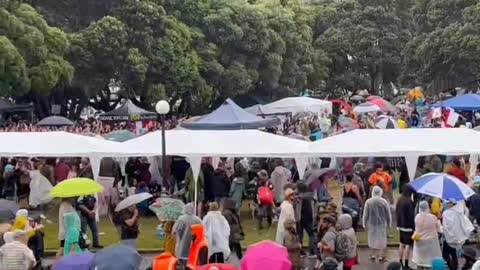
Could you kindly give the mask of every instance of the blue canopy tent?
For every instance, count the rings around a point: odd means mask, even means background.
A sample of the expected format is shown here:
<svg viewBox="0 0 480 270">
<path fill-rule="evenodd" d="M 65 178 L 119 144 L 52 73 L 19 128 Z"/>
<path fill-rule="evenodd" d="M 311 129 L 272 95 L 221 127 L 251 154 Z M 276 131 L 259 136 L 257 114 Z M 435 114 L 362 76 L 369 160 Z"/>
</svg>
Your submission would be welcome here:
<svg viewBox="0 0 480 270">
<path fill-rule="evenodd" d="M 248 129 L 255 129 L 265 127 L 272 127 L 280 124 L 280 120 L 277 118 L 271 118 L 265 119 L 252 114 L 246 111 L 230 99 L 227 99 L 221 106 L 212 112 L 202 117 L 197 121 L 189 123 L 182 123 L 181 127 L 194 130 L 225 130 Z"/>
<path fill-rule="evenodd" d="M 451 108 L 455 110 L 466 111 L 480 111 L 480 95 L 474 94 L 466 94 L 458 96 L 446 100 L 444 101 L 438 102 L 432 105 L 432 107 L 447 107 Z"/>
</svg>

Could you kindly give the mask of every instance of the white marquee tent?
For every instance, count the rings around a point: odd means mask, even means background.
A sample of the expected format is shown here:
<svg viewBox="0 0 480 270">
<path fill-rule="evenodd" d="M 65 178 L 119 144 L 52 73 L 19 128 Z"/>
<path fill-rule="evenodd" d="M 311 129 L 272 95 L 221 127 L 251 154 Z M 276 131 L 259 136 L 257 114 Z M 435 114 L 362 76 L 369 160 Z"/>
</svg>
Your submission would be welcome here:
<svg viewBox="0 0 480 270">
<path fill-rule="evenodd" d="M 281 99 L 268 104 L 257 107 L 257 110 L 264 114 L 289 113 L 295 114 L 302 112 L 310 112 L 319 114 L 321 113 L 332 114 L 332 103 L 329 101 L 314 98 L 306 97 L 286 97 L 288 98 Z"/>
<path fill-rule="evenodd" d="M 405 157 L 410 177 L 412 180 L 417 166 L 417 161 L 419 156 L 439 154 L 454 155 L 473 154 L 475 161 L 480 151 L 480 134 L 476 131 L 464 128 L 457 128 L 429 129 L 426 128 L 422 129 L 360 129 L 334 136 L 312 143 L 310 149 L 312 156 L 329 157 Z"/>
</svg>

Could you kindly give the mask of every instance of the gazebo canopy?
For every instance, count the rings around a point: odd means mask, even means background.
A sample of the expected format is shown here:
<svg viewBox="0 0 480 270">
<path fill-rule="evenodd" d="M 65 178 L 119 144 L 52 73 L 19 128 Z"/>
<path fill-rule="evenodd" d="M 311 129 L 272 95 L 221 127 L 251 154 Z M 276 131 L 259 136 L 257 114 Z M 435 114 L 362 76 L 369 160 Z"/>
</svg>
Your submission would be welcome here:
<svg viewBox="0 0 480 270">
<path fill-rule="evenodd" d="M 105 121 L 133 121 L 152 120 L 156 120 L 158 115 L 154 112 L 150 112 L 138 107 L 128 98 L 121 106 L 109 112 L 104 113 L 99 116 L 99 119 Z"/>
<path fill-rule="evenodd" d="M 32 105 L 28 104 L 13 104 L 13 103 L 9 101 L 4 99 L 0 99 L 0 112 L 29 112 L 33 110 L 33 109 Z"/>
<path fill-rule="evenodd" d="M 39 121 L 37 125 L 40 126 L 58 126 L 56 127 L 65 126 L 73 126 L 74 124 L 72 121 L 65 117 L 61 116 L 51 116 L 44 118 L 40 121 Z"/>
<path fill-rule="evenodd" d="M 444 101 L 438 102 L 432 105 L 434 107 L 448 107 L 453 109 L 456 110 L 475 111 L 480 110 L 480 95 L 474 94 L 466 94 L 458 96 L 446 100 Z"/>
<path fill-rule="evenodd" d="M 265 127 L 270 127 L 278 125 L 281 122 L 276 118 L 265 119 L 252 114 L 246 111 L 230 99 L 227 99 L 221 106 L 214 111 L 194 122 L 188 123 L 182 123 L 181 127 L 188 129 L 201 130 L 225 130 L 248 129 L 255 129 Z"/>
</svg>

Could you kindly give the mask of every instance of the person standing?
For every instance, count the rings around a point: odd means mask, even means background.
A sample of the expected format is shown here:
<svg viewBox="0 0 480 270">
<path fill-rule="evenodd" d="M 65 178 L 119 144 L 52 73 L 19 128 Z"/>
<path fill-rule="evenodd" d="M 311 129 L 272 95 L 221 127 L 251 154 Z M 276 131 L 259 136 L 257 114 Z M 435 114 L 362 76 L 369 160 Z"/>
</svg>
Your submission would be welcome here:
<svg viewBox="0 0 480 270">
<path fill-rule="evenodd" d="M 118 213 L 118 217 L 120 226 L 120 235 L 121 243 L 125 245 L 131 246 L 132 248 L 136 249 L 136 241 L 138 237 L 139 231 L 139 218 L 140 218 L 138 210 L 134 204 L 126 209 L 122 210 Z"/>
<path fill-rule="evenodd" d="M 60 183 L 62 181 L 66 179 L 68 179 L 68 175 L 70 170 L 70 168 L 64 158 L 60 158 L 54 169 L 54 175 L 56 183 Z"/>
<path fill-rule="evenodd" d="M 299 240 L 296 229 L 295 224 L 295 220 L 291 219 L 287 219 L 284 223 L 285 230 L 283 238 L 282 245 L 288 250 L 289 258 L 292 264 L 292 270 L 299 270 L 303 269 L 304 261 L 302 257 L 302 246 Z"/>
<path fill-rule="evenodd" d="M 335 227 L 336 221 L 334 217 L 328 215 L 323 217 L 320 223 L 320 231 L 324 232 L 323 236 L 318 245 L 320 250 L 320 253 L 322 261 L 326 261 L 328 259 L 335 260 L 338 264 L 338 262 L 335 256 L 335 245 L 337 234 Z"/>
<path fill-rule="evenodd" d="M 90 162 L 88 158 L 82 158 L 80 163 L 79 168 L 78 177 L 92 179 L 94 178 L 93 171 Z"/>
<path fill-rule="evenodd" d="M 243 167 L 240 163 L 236 163 L 239 165 L 235 167 L 234 177 L 231 185 L 229 194 L 231 199 L 234 200 L 237 211 L 241 211 L 240 210 L 242 203 L 242 199 L 244 196 L 246 192 L 246 179 L 243 177 L 247 174 L 244 171 Z"/>
<path fill-rule="evenodd" d="M 399 232 L 400 236 L 399 255 L 399 259 L 403 269 L 407 270 L 410 269 L 408 264 L 409 262 L 411 248 L 413 247 L 413 241 L 412 236 L 415 229 L 415 207 L 411 197 L 412 195 L 412 190 L 410 186 L 406 186 L 403 191 L 401 196 L 398 200 L 396 206 L 396 214 L 397 228 Z"/>
<path fill-rule="evenodd" d="M 463 245 L 469 237 L 474 228 L 470 220 L 466 217 L 464 213 L 464 209 L 462 204 L 457 204 L 455 200 L 448 200 L 447 205 L 448 209 L 443 212 L 442 219 L 444 238 L 442 254 L 450 269 L 457 269 L 459 264 L 457 254 L 459 249 L 461 249 Z"/>
<path fill-rule="evenodd" d="M 32 268 L 36 263 L 35 257 L 33 253 L 26 244 L 27 242 L 27 235 L 25 231 L 17 230 L 12 233 L 12 241 L 8 242 L 0 247 L 0 269 L 5 270 L 28 270 Z"/>
<path fill-rule="evenodd" d="M 171 233 L 177 237 L 176 254 L 179 261 L 180 269 L 185 269 L 192 244 L 192 240 L 193 236 L 191 227 L 193 225 L 202 223 L 201 219 L 194 215 L 194 207 L 193 203 L 189 203 L 184 206 L 183 215 L 178 218 L 174 225 Z"/>
<path fill-rule="evenodd" d="M 89 227 L 92 233 L 93 247 L 99 249 L 103 248 L 99 243 L 98 228 L 96 220 L 96 210 L 95 212 L 96 204 L 96 198 L 92 195 L 88 195 L 80 198 L 77 205 L 80 213 L 81 227 L 82 233 L 87 234 L 87 227 Z"/>
<path fill-rule="evenodd" d="M 257 180 L 252 180 L 253 183 L 257 183 L 259 185 L 256 189 L 256 199 L 258 203 L 257 211 L 258 225 L 258 229 L 260 230 L 262 229 L 263 219 L 267 218 L 268 228 L 270 228 L 272 224 L 273 213 L 274 199 L 273 186 L 269 181 L 268 174 L 266 170 L 262 170 L 258 172 L 258 176 Z"/>
<path fill-rule="evenodd" d="M 76 202 L 77 201 L 73 198 L 64 198 L 60 204 L 59 208 L 58 219 L 58 239 L 60 242 L 60 246 L 61 250 L 57 255 L 57 256 L 61 256 L 63 254 L 63 250 L 65 245 L 65 227 L 64 218 L 65 214 L 76 211 L 74 206 Z M 80 226 L 80 222 L 78 225 Z"/>
<path fill-rule="evenodd" d="M 297 225 L 296 229 L 300 243 L 303 243 L 304 230 L 306 232 L 309 238 L 309 251 L 313 254 L 315 242 L 316 242 L 315 237 L 313 226 L 314 216 L 314 196 L 313 192 L 310 192 L 307 185 L 303 183 L 297 183 L 297 189 L 298 193 L 297 198 L 295 202 L 295 217 L 297 221 Z"/>
<path fill-rule="evenodd" d="M 270 179 L 274 189 L 275 198 L 275 202 L 277 206 L 282 203 L 283 200 L 284 202 L 284 187 L 288 184 L 291 179 L 292 176 L 290 170 L 284 167 L 284 164 L 282 159 L 277 159 L 275 162 L 275 167 L 271 174 Z"/>
<path fill-rule="evenodd" d="M 384 254 L 387 244 L 387 230 L 392 221 L 390 207 L 387 201 L 382 197 L 383 193 L 382 189 L 375 185 L 372 190 L 372 198 L 368 199 L 365 204 L 363 218 L 363 226 L 368 232 L 368 247 L 376 251 L 377 251 L 378 259 L 381 263 L 385 261 Z M 377 260 L 374 254 L 369 257 L 373 261 Z"/>
<path fill-rule="evenodd" d="M 343 214 L 339 216 L 337 223 L 337 227 L 338 231 L 344 234 L 348 238 L 350 250 L 349 248 L 348 253 L 347 259 L 343 263 L 343 270 L 351 270 L 354 265 L 358 264 L 357 244 L 357 240 L 356 233 L 352 225 L 353 221 L 351 216 L 348 214 Z"/>
<path fill-rule="evenodd" d="M 216 202 L 212 202 L 209 206 L 209 211 L 203 219 L 202 223 L 204 227 L 207 240 L 208 244 L 208 255 L 210 263 L 224 263 L 229 256 L 231 251 L 229 247 L 230 231 L 230 227 L 228 222 L 219 210 L 219 206 Z"/>
<path fill-rule="evenodd" d="M 285 193 L 285 199 L 280 206 L 280 215 L 278 221 L 277 229 L 276 234 L 276 242 L 280 244 L 282 244 L 283 239 L 283 235 L 285 230 L 284 224 L 286 220 L 290 219 L 295 220 L 295 212 L 293 207 L 293 203 L 295 199 L 295 193 L 292 189 L 288 188 L 287 188 L 284 193 Z"/>
<path fill-rule="evenodd" d="M 466 183 L 468 182 L 468 178 L 466 176 L 465 171 L 462 167 L 460 160 L 456 159 L 453 159 L 451 163 L 451 167 L 448 171 L 447 173 L 451 175 L 456 177 L 463 182 Z"/>
<path fill-rule="evenodd" d="M 413 248 L 412 260 L 417 266 L 417 270 L 430 269 L 432 266 L 432 261 L 436 258 L 441 257 L 440 243 L 439 242 L 438 235 L 441 226 L 439 221 L 436 216 L 430 213 L 429 205 L 427 201 L 421 201 L 419 204 L 419 212 L 415 218 L 415 230 L 412 237 L 414 241 Z"/>
<path fill-rule="evenodd" d="M 238 213 L 238 211 L 235 206 L 235 201 L 231 199 L 226 199 L 223 203 L 223 207 L 222 213 L 225 218 L 230 226 L 230 230 L 229 243 L 230 249 L 236 253 L 238 259 L 242 259 L 242 251 L 240 243 L 244 238 L 244 234 L 243 230 Z"/>
</svg>

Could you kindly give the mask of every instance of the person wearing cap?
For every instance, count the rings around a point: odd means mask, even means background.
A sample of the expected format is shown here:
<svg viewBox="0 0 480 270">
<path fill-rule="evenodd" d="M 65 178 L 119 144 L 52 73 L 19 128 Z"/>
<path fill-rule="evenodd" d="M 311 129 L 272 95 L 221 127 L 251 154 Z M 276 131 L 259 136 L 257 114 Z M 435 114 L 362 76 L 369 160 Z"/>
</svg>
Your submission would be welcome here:
<svg viewBox="0 0 480 270">
<path fill-rule="evenodd" d="M 280 215 L 278 221 L 276 236 L 276 241 L 277 243 L 282 244 L 284 237 L 285 229 L 284 224 L 286 220 L 295 220 L 295 212 L 293 207 L 293 203 L 295 199 L 295 193 L 293 189 L 289 188 L 287 188 L 284 192 L 284 200 L 280 206 Z"/>
<path fill-rule="evenodd" d="M 456 200 L 452 199 L 447 200 L 447 205 L 448 209 L 443 212 L 442 219 L 444 238 L 443 248 L 442 251 L 442 255 L 450 269 L 458 269 L 458 261 L 457 252 L 461 249 L 463 245 L 469 237 L 471 233 L 474 229 L 473 225 L 468 218 L 464 215 L 464 209 L 462 204 L 457 204 Z"/>
<path fill-rule="evenodd" d="M 26 244 L 28 240 L 25 232 L 21 230 L 17 230 L 13 232 L 12 241 L 0 247 L 0 269 L 5 270 L 28 270 L 32 268 L 36 263 L 36 261 L 33 253 Z"/>
</svg>

